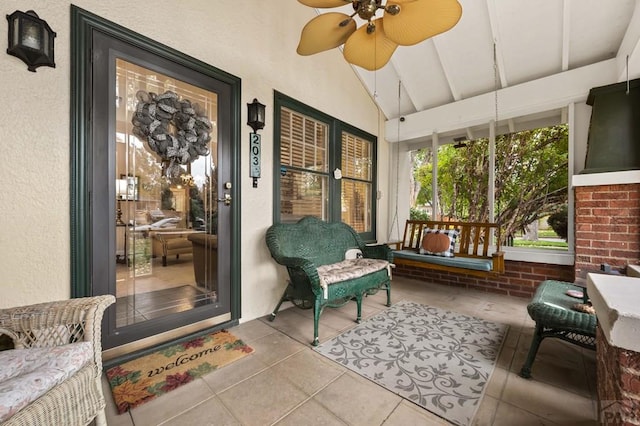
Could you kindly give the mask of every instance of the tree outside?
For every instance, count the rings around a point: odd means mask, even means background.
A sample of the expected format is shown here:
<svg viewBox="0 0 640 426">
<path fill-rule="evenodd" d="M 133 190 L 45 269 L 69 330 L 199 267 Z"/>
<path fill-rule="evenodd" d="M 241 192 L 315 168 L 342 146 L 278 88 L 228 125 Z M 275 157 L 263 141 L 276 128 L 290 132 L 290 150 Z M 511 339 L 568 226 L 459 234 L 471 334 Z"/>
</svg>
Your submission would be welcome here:
<svg viewBox="0 0 640 426">
<path fill-rule="evenodd" d="M 495 221 L 501 224 L 503 244 L 512 238 L 527 231 L 528 227 L 542 218 L 552 215 L 565 207 L 568 199 L 568 128 L 566 124 L 497 136 L 496 140 L 495 175 Z M 466 147 L 457 149 L 450 145 L 441 146 L 438 151 L 438 216 L 445 218 L 467 221 L 485 222 L 489 220 L 488 194 L 489 140 L 484 138 L 468 142 Z M 432 204 L 432 152 L 427 149 L 413 152 L 412 206 Z"/>
</svg>

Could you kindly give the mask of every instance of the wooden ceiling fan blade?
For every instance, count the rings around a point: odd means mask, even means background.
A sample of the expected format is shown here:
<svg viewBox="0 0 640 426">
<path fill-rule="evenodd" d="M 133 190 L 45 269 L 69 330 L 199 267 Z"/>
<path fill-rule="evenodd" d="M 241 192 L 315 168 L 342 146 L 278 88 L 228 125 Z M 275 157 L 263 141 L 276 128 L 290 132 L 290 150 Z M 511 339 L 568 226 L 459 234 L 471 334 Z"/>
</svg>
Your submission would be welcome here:
<svg viewBox="0 0 640 426">
<path fill-rule="evenodd" d="M 462 15 L 462 8 L 458 0 L 417 0 L 413 1 L 399 0 L 391 0 L 386 6 L 397 4 L 400 8 L 400 12 L 394 15 L 387 12 L 384 13 L 385 31 L 389 39 L 400 45 L 411 45 L 416 44 L 428 38 L 444 32 L 456 25 Z"/>
<path fill-rule="evenodd" d="M 308 22 L 302 30 L 300 41 L 297 49 L 297 53 L 304 56 L 314 54 L 340 46 L 356 31 L 356 23 L 350 16 L 342 13 L 334 12 L 319 15 Z M 342 22 L 348 22 L 343 26 L 339 25 Z"/>
<path fill-rule="evenodd" d="M 325 8 L 340 7 L 352 2 L 349 0 L 297 0 L 302 4 L 310 7 L 319 8 Z"/>
<path fill-rule="evenodd" d="M 398 45 L 389 39 L 385 34 L 383 19 L 378 19 L 371 22 L 375 23 L 375 30 L 372 34 L 367 33 L 367 25 L 363 25 L 349 37 L 345 43 L 343 53 L 345 58 L 348 62 L 370 71 L 376 70 L 384 66 L 390 59 Z"/>
</svg>

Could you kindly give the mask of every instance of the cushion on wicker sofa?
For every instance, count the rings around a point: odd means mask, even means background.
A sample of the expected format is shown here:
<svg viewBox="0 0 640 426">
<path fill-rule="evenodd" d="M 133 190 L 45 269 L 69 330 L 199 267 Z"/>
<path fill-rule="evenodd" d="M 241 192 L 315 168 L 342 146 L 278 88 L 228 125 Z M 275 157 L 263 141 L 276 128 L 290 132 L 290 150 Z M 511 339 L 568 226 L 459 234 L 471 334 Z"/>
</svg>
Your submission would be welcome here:
<svg viewBox="0 0 640 426">
<path fill-rule="evenodd" d="M 320 280 L 320 284 L 325 294 L 325 299 L 328 288 L 328 285 L 343 281 L 360 277 L 386 268 L 391 277 L 390 264 L 387 260 L 364 258 L 357 258 L 355 259 L 349 259 L 339 262 L 331 264 L 319 266 L 317 269 Z"/>
<path fill-rule="evenodd" d="M 56 347 L 40 348 L 16 349 L 0 351 L 0 400 L 0 424 L 17 412 L 46 393 L 50 389 L 68 379 L 85 365 L 92 360 L 94 354 L 92 342 L 80 342 Z"/>
</svg>

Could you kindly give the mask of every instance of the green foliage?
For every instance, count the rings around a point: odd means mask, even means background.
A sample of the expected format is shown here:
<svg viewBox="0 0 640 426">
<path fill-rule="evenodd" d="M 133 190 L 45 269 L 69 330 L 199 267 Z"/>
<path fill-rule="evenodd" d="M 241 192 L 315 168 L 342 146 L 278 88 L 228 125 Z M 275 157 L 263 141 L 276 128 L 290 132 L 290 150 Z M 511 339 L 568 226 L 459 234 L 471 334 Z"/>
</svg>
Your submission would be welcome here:
<svg viewBox="0 0 640 426">
<path fill-rule="evenodd" d="M 494 214 L 497 222 L 501 224 L 503 237 L 524 229 L 532 222 L 555 211 L 567 201 L 568 164 L 568 129 L 566 124 L 497 136 L 496 141 L 495 170 L 495 195 Z M 456 149 L 449 145 L 441 146 L 438 151 L 438 216 L 468 221 L 489 221 L 489 201 L 487 197 L 489 182 L 489 139 L 478 139 L 468 143 L 466 148 Z M 418 187 L 416 202 L 422 204 L 431 202 L 432 163 L 430 150 L 423 150 L 414 155 L 414 178 Z"/>
<path fill-rule="evenodd" d="M 412 207 L 411 209 L 410 207 L 410 219 L 415 220 L 429 220 L 430 216 L 425 212 L 421 210 Z"/>
<path fill-rule="evenodd" d="M 516 239 L 513 245 L 515 247 L 522 247 L 543 248 L 558 249 L 562 249 L 566 250 L 568 246 L 566 242 L 558 241 L 546 241 L 542 240 L 534 241 L 528 241 L 524 240 Z"/>
<path fill-rule="evenodd" d="M 559 237 L 564 239 L 566 241 L 568 237 L 568 207 L 564 204 L 559 210 L 552 214 L 548 217 L 547 222 Z"/>
<path fill-rule="evenodd" d="M 201 196 L 201 193 L 197 186 L 191 186 L 189 189 L 189 194 L 190 206 L 189 215 L 190 221 L 193 225 L 195 223 L 197 218 L 204 219 L 205 217 L 205 213 L 204 202 Z"/>
</svg>

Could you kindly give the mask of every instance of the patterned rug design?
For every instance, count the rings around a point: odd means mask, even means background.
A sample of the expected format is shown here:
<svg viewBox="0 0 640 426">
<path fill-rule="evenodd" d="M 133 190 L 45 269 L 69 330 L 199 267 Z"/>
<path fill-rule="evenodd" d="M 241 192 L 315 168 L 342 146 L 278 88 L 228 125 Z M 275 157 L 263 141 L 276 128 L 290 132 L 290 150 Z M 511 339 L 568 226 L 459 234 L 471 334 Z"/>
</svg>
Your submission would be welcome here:
<svg viewBox="0 0 640 426">
<path fill-rule="evenodd" d="M 406 301 L 401 301 L 346 332 L 318 346 L 316 351 L 408 400 L 457 425 L 466 426 L 472 422 L 489 379 L 494 369 L 508 326 L 466 315 Z"/>
<path fill-rule="evenodd" d="M 227 331 L 221 331 L 216 333 L 200 336 L 188 341 L 175 344 L 158 350 L 154 352 L 108 369 L 106 374 L 119 415 L 120 414 L 194 380 L 199 377 L 252 353 L 253 349 Z"/>
</svg>

